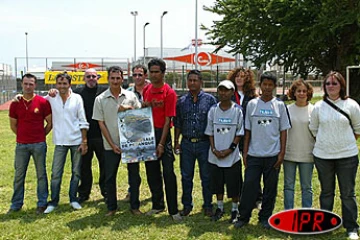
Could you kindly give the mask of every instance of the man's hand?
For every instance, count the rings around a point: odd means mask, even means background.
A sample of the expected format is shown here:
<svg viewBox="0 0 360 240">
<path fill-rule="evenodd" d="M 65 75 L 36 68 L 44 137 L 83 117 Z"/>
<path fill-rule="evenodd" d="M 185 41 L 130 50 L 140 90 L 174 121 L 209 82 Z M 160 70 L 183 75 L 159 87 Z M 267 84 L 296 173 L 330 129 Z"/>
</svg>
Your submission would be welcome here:
<svg viewBox="0 0 360 240">
<path fill-rule="evenodd" d="M 175 142 L 175 147 L 174 145 L 175 150 L 175 154 L 177 154 L 177 155 L 181 153 L 181 148 L 179 142 L 177 142 L 179 141 Z"/>
<path fill-rule="evenodd" d="M 156 150 L 156 154 L 159 159 L 163 154 L 164 152 L 164 145 L 160 144 L 158 144 Z"/>
<path fill-rule="evenodd" d="M 247 154 L 243 154 L 243 164 L 246 169 L 247 167 Z"/>
<path fill-rule="evenodd" d="M 151 106 L 151 102 L 142 102 L 142 108 L 150 107 Z"/>
<path fill-rule="evenodd" d="M 24 96 L 21 94 L 16 94 L 12 100 L 14 102 L 19 102 L 19 100 Z"/>
<path fill-rule="evenodd" d="M 225 158 L 232 153 L 232 150 L 230 149 L 226 149 L 224 150 L 220 150 L 222 151 L 216 150 L 215 149 L 214 154 L 218 159 L 222 159 Z"/>
<path fill-rule="evenodd" d="M 277 170 L 279 170 L 284 160 L 284 154 L 282 154 L 280 153 L 277 158 L 277 162 L 275 163 L 273 167 Z"/>
<path fill-rule="evenodd" d="M 82 154 L 80 155 L 85 155 L 86 154 L 88 150 L 88 146 L 87 143 L 81 143 L 79 147 L 78 146 L 78 151 Z"/>
<path fill-rule="evenodd" d="M 57 95 L 58 91 L 59 90 L 53 88 L 48 91 L 48 95 L 53 98 Z"/>
<path fill-rule="evenodd" d="M 112 147 L 114 153 L 117 154 L 121 154 L 122 152 L 121 148 L 118 146 L 114 144 Z"/>
<path fill-rule="evenodd" d="M 135 108 L 133 106 L 125 105 L 120 105 L 118 109 L 118 112 L 120 112 L 133 109 Z"/>
</svg>

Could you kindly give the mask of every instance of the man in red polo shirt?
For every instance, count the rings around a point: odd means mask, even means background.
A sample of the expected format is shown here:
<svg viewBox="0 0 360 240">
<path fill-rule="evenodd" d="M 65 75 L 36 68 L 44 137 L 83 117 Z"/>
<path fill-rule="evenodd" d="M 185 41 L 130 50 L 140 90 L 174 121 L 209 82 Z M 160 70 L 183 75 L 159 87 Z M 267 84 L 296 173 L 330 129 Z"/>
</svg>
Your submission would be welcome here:
<svg viewBox="0 0 360 240">
<path fill-rule="evenodd" d="M 24 193 L 24 185 L 26 173 L 31 155 L 33 157 L 35 165 L 37 177 L 37 195 L 38 199 L 36 212 L 39 214 L 43 213 L 47 206 L 48 190 L 48 182 L 46 170 L 46 155 L 47 149 L 46 140 L 46 136 L 52 128 L 52 114 L 50 105 L 48 101 L 42 97 L 35 94 L 34 92 L 36 85 L 36 76 L 29 74 L 25 74 L 22 78 L 22 84 L 23 94 L 19 101 L 14 101 L 10 106 L 9 114 L 11 130 L 16 134 L 15 164 L 14 191 L 11 202 L 12 203 L 8 213 L 18 211 L 23 207 Z M 46 123 L 44 128 L 44 119 Z"/>
<path fill-rule="evenodd" d="M 146 214 L 148 215 L 157 214 L 165 210 L 162 176 L 160 162 L 162 163 L 168 211 L 174 221 L 181 221 L 182 219 L 178 211 L 176 174 L 175 176 L 173 163 L 175 159 L 173 154 L 170 130 L 172 123 L 172 119 L 176 114 L 176 101 L 177 99 L 175 91 L 171 89 L 169 85 L 164 82 L 164 78 L 166 67 L 165 62 L 161 59 L 154 58 L 148 63 L 148 67 L 150 74 L 151 84 L 147 85 L 143 90 L 144 98 L 143 106 L 146 107 L 151 106 L 152 108 L 154 122 L 156 142 L 157 143 L 156 152 L 158 160 L 145 162 L 147 179 L 152 196 L 152 209 Z"/>
</svg>

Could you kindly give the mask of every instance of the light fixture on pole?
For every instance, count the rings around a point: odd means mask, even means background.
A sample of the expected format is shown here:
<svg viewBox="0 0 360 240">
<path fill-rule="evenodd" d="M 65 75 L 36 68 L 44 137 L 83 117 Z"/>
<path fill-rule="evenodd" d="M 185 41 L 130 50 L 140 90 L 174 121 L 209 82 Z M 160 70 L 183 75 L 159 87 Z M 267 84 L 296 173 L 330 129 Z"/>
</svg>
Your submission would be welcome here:
<svg viewBox="0 0 360 240">
<path fill-rule="evenodd" d="M 131 15 L 134 16 L 134 62 L 136 62 L 136 17 L 138 14 L 138 12 L 136 11 L 131 11 Z"/>
<path fill-rule="evenodd" d="M 147 22 L 146 22 L 143 27 L 143 49 L 144 53 L 143 58 L 143 65 L 145 66 L 146 51 L 145 38 L 145 27 L 151 23 Z"/>
<path fill-rule="evenodd" d="M 26 42 L 26 72 L 30 71 L 27 69 L 29 69 L 28 66 L 28 42 L 27 38 L 28 34 L 29 33 L 25 32 Z"/>
<path fill-rule="evenodd" d="M 161 34 L 160 39 L 160 57 L 162 60 L 163 56 L 163 19 L 164 15 L 165 15 L 169 12 L 165 11 L 164 11 L 161 16 L 161 23 L 160 36 Z"/>
</svg>

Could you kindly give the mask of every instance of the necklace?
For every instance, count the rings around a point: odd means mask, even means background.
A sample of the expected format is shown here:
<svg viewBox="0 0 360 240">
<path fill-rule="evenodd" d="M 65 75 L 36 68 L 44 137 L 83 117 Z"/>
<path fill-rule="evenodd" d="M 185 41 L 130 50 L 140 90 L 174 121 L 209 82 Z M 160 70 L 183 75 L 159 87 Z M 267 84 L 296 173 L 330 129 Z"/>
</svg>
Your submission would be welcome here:
<svg viewBox="0 0 360 240">
<path fill-rule="evenodd" d="M 29 99 L 25 99 L 27 98 L 23 97 L 23 104 L 25 107 L 27 111 L 30 106 L 32 102 L 31 103 L 32 99 L 36 96 L 34 95 Z M 28 103 L 30 104 L 27 104 Z"/>
</svg>

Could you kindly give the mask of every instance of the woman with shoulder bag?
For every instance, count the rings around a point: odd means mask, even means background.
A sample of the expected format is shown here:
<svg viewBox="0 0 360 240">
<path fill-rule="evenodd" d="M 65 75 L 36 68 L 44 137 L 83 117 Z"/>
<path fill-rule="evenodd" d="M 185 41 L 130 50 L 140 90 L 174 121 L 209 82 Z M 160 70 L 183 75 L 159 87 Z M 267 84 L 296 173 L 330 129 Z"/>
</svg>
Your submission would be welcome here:
<svg viewBox="0 0 360 240">
<path fill-rule="evenodd" d="M 344 78 L 340 73 L 332 71 L 324 78 L 323 87 L 325 93 L 322 100 L 316 103 L 312 112 L 309 127 L 313 134 L 316 138 L 316 142 L 313 150 L 315 165 L 316 166 L 321 187 L 320 202 L 320 208 L 331 211 L 333 210 L 335 191 L 335 180 L 337 177 L 339 185 L 342 211 L 343 226 L 346 228 L 349 239 L 358 239 L 358 230 L 359 226 L 357 222 L 358 211 L 355 193 L 355 182 L 359 160 L 358 155 L 359 151 L 357 146 L 356 141 L 360 133 L 360 109 L 358 103 L 346 96 L 346 87 Z"/>
</svg>

